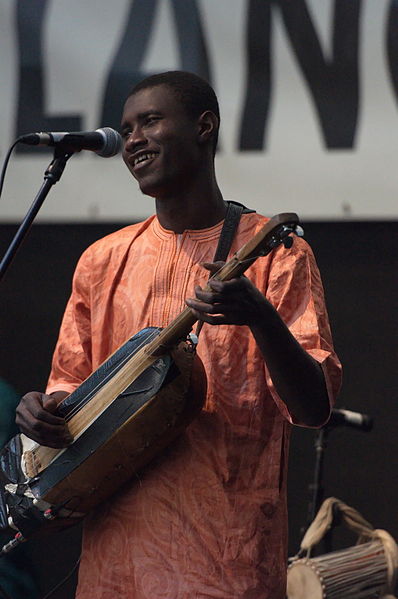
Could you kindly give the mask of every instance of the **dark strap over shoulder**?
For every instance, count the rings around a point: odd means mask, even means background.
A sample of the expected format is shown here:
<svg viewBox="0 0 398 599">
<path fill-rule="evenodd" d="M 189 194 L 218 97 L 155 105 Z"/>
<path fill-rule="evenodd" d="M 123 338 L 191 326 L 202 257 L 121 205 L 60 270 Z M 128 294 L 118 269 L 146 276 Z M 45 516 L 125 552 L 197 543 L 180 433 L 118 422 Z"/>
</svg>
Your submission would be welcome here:
<svg viewBox="0 0 398 599">
<path fill-rule="evenodd" d="M 213 261 L 226 261 L 230 249 L 242 214 L 255 212 L 255 211 L 247 208 L 242 204 L 232 201 L 227 201 L 228 204 L 223 226 L 216 251 Z"/>
<path fill-rule="evenodd" d="M 245 213 L 252 213 L 256 210 L 249 209 L 237 202 L 233 201 L 227 201 L 227 209 L 224 221 L 215 255 L 212 262 L 222 261 L 226 261 L 242 214 Z M 203 321 L 199 321 L 196 328 L 196 335 L 198 338 L 204 322 Z"/>
</svg>

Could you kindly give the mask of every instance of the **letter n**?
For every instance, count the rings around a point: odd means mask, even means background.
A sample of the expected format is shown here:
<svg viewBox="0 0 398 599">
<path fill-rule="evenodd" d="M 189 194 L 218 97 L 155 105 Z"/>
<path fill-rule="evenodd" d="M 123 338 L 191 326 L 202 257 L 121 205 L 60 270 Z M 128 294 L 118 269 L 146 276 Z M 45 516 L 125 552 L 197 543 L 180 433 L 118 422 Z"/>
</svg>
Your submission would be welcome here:
<svg viewBox="0 0 398 599">
<path fill-rule="evenodd" d="M 270 15 L 272 3 L 279 8 L 294 53 L 313 99 L 326 147 L 332 149 L 353 147 L 357 124 L 359 100 L 359 71 L 358 67 L 359 29 L 359 19 L 362 0 L 335 0 L 334 5 L 332 57 L 328 59 L 323 52 L 306 4 L 305 0 L 250 0 L 248 18 L 248 82 L 241 126 L 240 150 L 259 150 L 263 149 L 270 103 L 271 79 L 270 42 L 271 38 Z"/>
</svg>

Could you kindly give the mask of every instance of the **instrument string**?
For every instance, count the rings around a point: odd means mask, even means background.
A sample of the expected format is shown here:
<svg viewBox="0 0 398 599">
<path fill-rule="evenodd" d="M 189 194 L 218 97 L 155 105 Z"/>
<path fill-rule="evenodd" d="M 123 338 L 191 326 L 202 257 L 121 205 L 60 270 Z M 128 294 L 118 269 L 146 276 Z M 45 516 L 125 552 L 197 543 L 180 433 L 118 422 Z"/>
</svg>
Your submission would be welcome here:
<svg viewBox="0 0 398 599">
<path fill-rule="evenodd" d="M 101 375 L 101 380 L 73 406 L 65 417 L 65 422 L 69 424 L 72 420 L 88 402 L 92 400 L 96 395 L 128 362 L 134 358 L 134 364 L 135 368 L 140 367 L 140 360 L 147 361 L 152 355 L 155 362 L 157 358 L 155 353 L 156 348 L 149 349 L 150 344 L 160 338 L 161 336 L 166 338 L 166 343 L 170 348 L 177 342 L 179 338 L 183 339 L 188 333 L 196 319 L 191 312 L 191 309 L 187 307 L 171 324 L 164 329 L 155 328 L 148 336 L 144 338 L 132 352 L 129 352 L 109 370 L 105 377 Z M 120 393 L 107 398 L 107 404 L 104 409 L 106 409 L 116 400 Z M 41 445 L 31 450 L 34 455 L 41 451 Z M 86 428 L 82 426 L 75 436 L 76 439 Z M 138 356 L 140 351 L 145 350 L 146 347 L 150 350 L 144 355 Z M 158 341 L 157 348 L 162 347 L 162 343 Z M 190 316 L 188 323 L 184 323 L 188 316 Z M 181 324 L 185 325 L 182 331 Z M 93 417 L 94 421 L 99 414 Z"/>
<path fill-rule="evenodd" d="M 169 326 L 164 329 L 155 328 L 150 334 L 141 341 L 131 354 L 131 351 L 111 368 L 104 378 L 102 377 L 98 384 L 73 405 L 72 408 L 65 417 L 65 422 L 70 423 L 71 421 L 89 401 L 91 401 L 95 396 L 104 386 L 119 371 L 134 357 L 139 361 L 140 357 L 139 352 L 147 347 L 162 335 L 162 337 L 169 337 L 169 345 L 173 344 L 170 339 L 173 339 L 174 344 L 178 338 L 182 338 L 187 335 L 191 327 L 191 323 L 182 331 L 180 326 L 186 319 L 189 314 L 191 316 L 193 323 L 197 320 L 191 313 L 191 309 L 187 307 Z M 141 359 L 150 357 L 155 352 L 155 347 L 152 352 L 148 351 L 146 356 L 141 356 Z M 31 450 L 34 455 L 41 449 L 40 444 L 37 448 Z M 111 397 L 108 403 L 108 407 L 117 397 Z M 159 342 L 158 347 L 163 345 Z M 134 363 L 137 367 L 137 362 Z"/>
<path fill-rule="evenodd" d="M 117 371 L 124 367 L 130 359 L 149 343 L 150 343 L 159 335 L 160 331 L 156 330 L 157 331 L 152 331 L 150 335 L 136 347 L 133 353 L 129 353 L 124 356 L 121 361 L 115 364 L 106 375 L 105 378 L 100 380 L 95 387 L 94 387 L 75 404 L 73 404 L 73 408 L 68 413 L 65 418 L 65 421 L 68 422 L 75 416 L 86 403 L 91 400 L 96 393 L 103 387 L 106 382 L 117 373 Z M 68 396 L 69 399 L 71 396 Z"/>
<path fill-rule="evenodd" d="M 159 340 L 159 347 L 162 346 L 162 341 L 165 337 L 167 342 L 163 345 L 171 345 L 179 338 L 183 339 L 186 334 L 188 334 L 190 328 L 192 327 L 191 322 L 187 323 L 187 330 L 181 331 L 181 326 L 189 315 L 193 325 L 197 319 L 193 316 L 190 308 L 185 308 L 169 326 L 163 329 L 153 331 L 134 349 L 134 353 L 129 353 L 109 371 L 104 379 L 103 379 L 80 400 L 74 405 L 72 409 L 65 418 L 65 422 L 70 422 L 71 418 L 77 414 L 80 410 L 104 385 L 112 377 L 127 364 L 130 359 L 135 356 L 137 360 L 137 365 L 139 365 L 139 352 L 148 346 L 157 339 Z M 152 354 L 150 350 L 146 352 L 147 356 L 142 356 L 143 359 Z M 167 341 L 168 337 L 172 339 Z M 157 349 L 155 347 L 153 351 Z"/>
</svg>

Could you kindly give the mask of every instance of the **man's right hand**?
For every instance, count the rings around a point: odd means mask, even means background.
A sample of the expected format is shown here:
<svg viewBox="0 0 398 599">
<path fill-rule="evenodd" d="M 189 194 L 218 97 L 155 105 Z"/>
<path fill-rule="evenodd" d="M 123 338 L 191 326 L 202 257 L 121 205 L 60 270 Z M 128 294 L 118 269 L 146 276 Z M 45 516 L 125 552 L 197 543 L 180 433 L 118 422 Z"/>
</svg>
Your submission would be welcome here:
<svg viewBox="0 0 398 599">
<path fill-rule="evenodd" d="M 59 391 L 49 395 L 38 392 L 30 392 L 23 396 L 16 410 L 16 424 L 20 428 L 21 432 L 41 445 L 56 448 L 60 448 L 68 446 L 73 440 L 64 419 L 55 414 L 60 401 L 66 397 L 68 393 L 63 391 Z"/>
</svg>

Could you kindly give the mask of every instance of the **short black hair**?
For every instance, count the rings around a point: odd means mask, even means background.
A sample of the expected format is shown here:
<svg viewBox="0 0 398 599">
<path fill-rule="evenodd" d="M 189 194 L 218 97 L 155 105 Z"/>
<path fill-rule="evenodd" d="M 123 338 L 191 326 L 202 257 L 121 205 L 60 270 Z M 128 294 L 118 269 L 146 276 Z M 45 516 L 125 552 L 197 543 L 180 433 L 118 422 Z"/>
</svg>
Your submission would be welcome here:
<svg viewBox="0 0 398 599">
<path fill-rule="evenodd" d="M 152 75 L 144 79 L 133 87 L 130 92 L 129 96 L 133 95 L 141 90 L 161 85 L 165 85 L 172 90 L 185 109 L 188 115 L 192 118 L 197 118 L 204 112 L 209 110 L 215 114 L 218 120 L 218 125 L 213 138 L 213 147 L 215 151 L 217 145 L 219 124 L 220 124 L 220 112 L 217 97 L 213 89 L 206 80 L 193 73 L 185 71 L 169 71 Z"/>
</svg>

